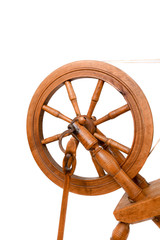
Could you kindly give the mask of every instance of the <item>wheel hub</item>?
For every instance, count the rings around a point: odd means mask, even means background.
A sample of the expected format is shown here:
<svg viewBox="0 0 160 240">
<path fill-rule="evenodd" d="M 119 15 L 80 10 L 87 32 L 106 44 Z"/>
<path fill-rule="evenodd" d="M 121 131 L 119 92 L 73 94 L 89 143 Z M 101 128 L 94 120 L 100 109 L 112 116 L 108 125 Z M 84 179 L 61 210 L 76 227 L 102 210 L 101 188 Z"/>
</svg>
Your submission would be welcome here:
<svg viewBox="0 0 160 240">
<path fill-rule="evenodd" d="M 86 128 L 90 133 L 94 134 L 96 129 L 96 126 L 94 124 L 94 120 L 96 120 L 96 118 L 94 117 L 90 118 L 86 115 L 82 115 L 80 116 L 79 116 L 74 119 L 73 118 L 73 122 L 78 120 L 78 122 Z"/>
</svg>

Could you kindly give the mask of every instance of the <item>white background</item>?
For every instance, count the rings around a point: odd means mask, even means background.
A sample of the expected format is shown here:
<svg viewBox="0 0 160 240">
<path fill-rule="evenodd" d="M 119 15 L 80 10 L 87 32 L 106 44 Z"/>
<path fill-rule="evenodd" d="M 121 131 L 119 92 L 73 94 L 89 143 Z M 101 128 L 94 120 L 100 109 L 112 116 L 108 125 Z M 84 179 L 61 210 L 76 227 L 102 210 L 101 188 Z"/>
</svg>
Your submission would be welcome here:
<svg viewBox="0 0 160 240">
<path fill-rule="evenodd" d="M 75 60 L 92 59 L 104 61 L 110 59 L 147 59 L 160 57 L 160 35 L 159 28 L 160 24 L 159 1 L 136 1 L 113 0 L 97 1 L 90 0 L 80 1 L 53 1 L 34 1 L 8 1 L 0 2 L 0 21 L 1 27 L 0 48 L 1 114 L 0 134 L 1 148 L 1 156 L 0 179 L 1 186 L 0 209 L 0 239 L 5 240 L 15 239 L 20 240 L 37 239 L 42 240 L 56 239 L 62 191 L 45 176 L 37 166 L 30 152 L 26 135 L 26 119 L 28 107 L 32 96 L 40 83 L 47 75 L 58 67 Z M 116 222 L 112 213 L 123 193 L 122 189 L 112 193 L 96 197 L 86 197 L 70 193 L 65 235 L 64 240 L 74 239 L 78 240 L 83 239 L 109 239 Z M 159 105 L 160 97 L 159 93 L 160 85 L 160 64 L 115 64 L 129 74 L 140 86 L 146 95 L 152 110 L 155 126 L 154 144 L 160 136 L 160 112 Z M 160 230 L 150 221 L 131 226 L 130 240 L 141 239 L 160 239 Z M 160 160 L 160 147 L 159 145 L 149 158 L 141 172 L 149 181 L 159 178 Z"/>
</svg>

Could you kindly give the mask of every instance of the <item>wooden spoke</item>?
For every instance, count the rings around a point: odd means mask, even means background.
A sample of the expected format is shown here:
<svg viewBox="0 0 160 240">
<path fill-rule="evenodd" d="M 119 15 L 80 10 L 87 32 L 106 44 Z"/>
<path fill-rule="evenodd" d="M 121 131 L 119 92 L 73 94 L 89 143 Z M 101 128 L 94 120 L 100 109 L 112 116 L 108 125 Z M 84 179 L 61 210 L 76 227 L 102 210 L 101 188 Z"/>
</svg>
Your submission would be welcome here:
<svg viewBox="0 0 160 240">
<path fill-rule="evenodd" d="M 59 138 L 61 135 L 62 134 L 58 134 L 51 137 L 49 137 L 47 138 L 42 140 L 41 142 L 42 144 L 46 144 L 59 140 Z M 69 133 L 65 135 L 63 136 L 65 137 L 70 135 L 70 133 Z"/>
<path fill-rule="evenodd" d="M 113 119 L 126 112 L 130 110 L 129 105 L 127 104 L 123 106 L 113 111 L 112 111 L 103 117 L 95 121 L 94 122 L 95 125 L 98 125 L 102 123 L 111 119 Z"/>
<path fill-rule="evenodd" d="M 104 81 L 102 80 L 98 80 L 98 82 L 92 97 L 89 109 L 87 115 L 89 118 L 90 118 L 98 101 L 103 87 Z"/>
<path fill-rule="evenodd" d="M 104 142 L 109 146 L 111 146 L 118 149 L 123 152 L 127 154 L 129 154 L 130 150 L 131 149 L 123 145 L 112 139 L 108 138 L 107 138 L 104 136 L 98 133 L 94 133 L 94 136 L 100 140 L 100 141 Z"/>
<path fill-rule="evenodd" d="M 91 152 L 90 151 L 92 159 L 92 160 L 97 171 L 99 176 L 101 177 L 106 175 L 105 174 L 105 173 L 103 169 L 96 160 Z"/>
<path fill-rule="evenodd" d="M 70 100 L 72 104 L 74 109 L 77 116 L 81 115 L 77 101 L 77 98 L 72 85 L 70 81 L 66 81 L 65 84 L 68 94 Z"/>
<path fill-rule="evenodd" d="M 71 123 L 72 119 L 69 118 L 58 111 L 46 105 L 43 105 L 42 109 L 52 115 L 63 120 L 68 122 Z"/>
</svg>

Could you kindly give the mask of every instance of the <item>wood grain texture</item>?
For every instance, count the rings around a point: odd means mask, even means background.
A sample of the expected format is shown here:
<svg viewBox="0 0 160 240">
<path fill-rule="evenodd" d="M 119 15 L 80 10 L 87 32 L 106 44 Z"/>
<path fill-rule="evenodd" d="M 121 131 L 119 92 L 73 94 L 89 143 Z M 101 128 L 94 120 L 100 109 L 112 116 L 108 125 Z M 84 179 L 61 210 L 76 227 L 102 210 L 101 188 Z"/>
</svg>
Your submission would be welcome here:
<svg viewBox="0 0 160 240">
<path fill-rule="evenodd" d="M 72 123 L 75 129 L 73 136 L 75 136 L 82 144 L 86 149 L 90 151 L 92 155 L 98 163 L 109 175 L 113 177 L 116 182 L 125 190 L 131 200 L 132 199 L 133 201 L 137 201 L 143 197 L 144 197 L 144 195 L 141 188 L 137 186 L 127 174 L 120 167 L 118 163 L 114 157 L 109 153 L 101 147 L 98 144 L 98 140 L 84 127 L 77 122 L 73 122 L 75 123 Z"/>
<path fill-rule="evenodd" d="M 111 119 L 113 119 L 117 117 L 122 114 L 123 114 L 128 111 L 130 110 L 129 105 L 127 104 L 123 106 L 113 111 L 112 111 L 103 117 L 99 119 L 94 122 L 95 125 L 98 125 L 102 123 Z"/>
<path fill-rule="evenodd" d="M 80 81 L 84 78 L 96 78 L 113 86 L 125 99 L 132 113 L 134 124 L 134 138 L 131 150 L 122 167 L 129 177 L 132 178 L 136 176 L 144 164 L 150 151 L 151 143 L 152 145 L 153 129 L 153 125 L 151 112 L 147 101 L 142 91 L 136 83 L 125 73 L 119 69 L 107 63 L 96 61 L 80 61 L 78 62 L 70 63 L 56 70 L 47 77 L 41 84 L 36 91 L 33 97 L 28 111 L 27 122 L 27 134 L 30 147 L 34 158 L 41 169 L 48 178 L 59 186 L 63 187 L 65 177 L 60 166 L 59 166 L 46 147 L 41 141 L 43 140 L 43 131 L 42 124 L 44 112 L 42 107 L 47 105 L 52 96 L 64 85 L 66 81 Z M 80 194 L 87 195 L 96 195 L 108 193 L 117 189 L 120 187 L 111 176 L 107 175 L 99 178 L 85 178 L 72 175 L 70 182 L 70 191 Z M 55 115 L 60 114 L 56 112 Z M 71 121 L 69 118 L 67 122 Z M 58 117 L 56 121 L 59 121 Z"/>
<path fill-rule="evenodd" d="M 69 188 L 70 178 L 69 174 L 66 174 L 65 176 L 64 187 L 62 199 L 61 209 L 60 216 L 59 224 L 58 233 L 57 240 L 63 240 L 65 225 L 66 216 L 67 210 L 68 199 L 69 193 Z"/>
<path fill-rule="evenodd" d="M 126 240 L 128 237 L 130 229 L 129 224 L 121 222 L 120 221 L 114 230 L 112 234 L 111 240 Z"/>
<path fill-rule="evenodd" d="M 44 105 L 43 104 L 42 109 L 55 117 L 56 117 L 68 122 L 69 123 L 73 120 L 64 115 L 60 112 L 57 110 L 50 107 L 46 105 Z"/>
<path fill-rule="evenodd" d="M 117 206 L 114 212 L 115 217 L 118 221 L 122 221 L 128 223 L 135 223 L 147 220 L 148 219 L 153 219 L 155 216 L 160 215 L 160 179 L 157 180 L 152 182 L 151 182 L 148 187 L 144 188 L 143 191 L 146 197 L 143 199 L 139 201 L 132 203 L 129 200 L 127 194 L 124 195 Z"/>
<path fill-rule="evenodd" d="M 91 117 L 93 112 L 96 105 L 98 101 L 103 87 L 104 81 L 102 80 L 98 80 L 98 82 L 92 97 L 89 109 L 87 115 L 90 119 Z"/>
<path fill-rule="evenodd" d="M 60 136 L 61 136 L 61 134 L 57 134 L 55 135 L 41 140 L 42 145 L 43 144 L 47 144 L 53 142 L 58 141 Z M 63 137 L 66 137 L 70 134 L 67 134 Z"/>
<path fill-rule="evenodd" d="M 66 81 L 65 84 L 68 94 L 70 100 L 74 108 L 75 112 L 77 116 L 81 115 L 78 104 L 76 95 L 74 91 L 73 87 L 70 81 Z"/>
<path fill-rule="evenodd" d="M 110 138 L 105 137 L 105 136 L 98 133 L 94 133 L 94 136 L 98 139 L 104 142 L 105 144 L 114 148 L 116 148 L 125 153 L 128 154 L 130 153 L 130 148 L 127 147 L 122 144 L 121 144 L 118 142 Z"/>
<path fill-rule="evenodd" d="M 93 152 L 89 152 L 91 153 L 92 160 L 96 169 L 99 176 L 101 177 L 105 176 L 105 173 L 103 169 L 96 160 L 92 153 Z"/>
</svg>

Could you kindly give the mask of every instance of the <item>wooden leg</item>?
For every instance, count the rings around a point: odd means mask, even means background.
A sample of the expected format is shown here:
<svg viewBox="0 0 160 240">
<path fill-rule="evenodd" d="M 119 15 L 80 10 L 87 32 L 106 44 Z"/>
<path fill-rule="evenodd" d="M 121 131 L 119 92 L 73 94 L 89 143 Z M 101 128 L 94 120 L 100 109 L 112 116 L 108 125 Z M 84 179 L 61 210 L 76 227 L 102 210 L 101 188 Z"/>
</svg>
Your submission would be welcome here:
<svg viewBox="0 0 160 240">
<path fill-rule="evenodd" d="M 112 235 L 111 240 L 126 240 L 128 238 L 130 227 L 129 229 L 129 224 L 121 222 L 119 222 L 115 229 L 113 231 Z"/>
</svg>

